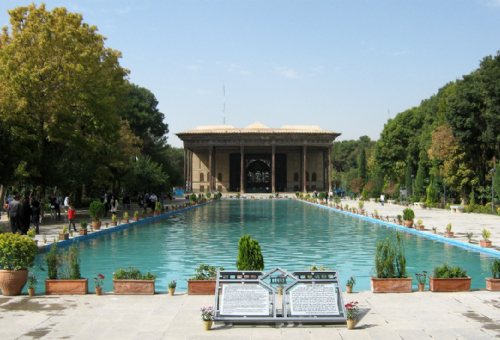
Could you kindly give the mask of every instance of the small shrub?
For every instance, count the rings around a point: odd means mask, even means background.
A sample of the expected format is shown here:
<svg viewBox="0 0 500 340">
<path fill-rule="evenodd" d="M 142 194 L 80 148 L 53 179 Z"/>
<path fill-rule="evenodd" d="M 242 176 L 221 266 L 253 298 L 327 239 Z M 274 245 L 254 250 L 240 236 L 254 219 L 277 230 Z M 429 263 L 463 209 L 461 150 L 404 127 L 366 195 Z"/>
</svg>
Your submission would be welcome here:
<svg viewBox="0 0 500 340">
<path fill-rule="evenodd" d="M 466 278 L 467 274 L 465 270 L 458 266 L 453 267 L 448 265 L 449 264 L 444 264 L 444 265 L 434 268 L 433 275 L 434 278 Z"/>
<path fill-rule="evenodd" d="M 214 279 L 216 278 L 217 270 L 221 271 L 225 269 L 223 267 L 219 267 L 207 265 L 202 263 L 198 267 L 195 271 L 195 275 L 191 279 L 198 280 L 209 280 Z"/>
<path fill-rule="evenodd" d="M 37 247 L 34 241 L 30 237 L 17 234 L 8 233 L 0 234 L 0 268 L 7 270 L 17 270 L 26 269 L 32 266 L 37 252 Z"/>
<path fill-rule="evenodd" d="M 98 200 L 95 200 L 90 203 L 89 209 L 89 213 L 93 220 L 96 221 L 97 221 L 104 216 L 105 208 L 104 204 Z"/>
<path fill-rule="evenodd" d="M 134 267 L 130 267 L 125 269 L 124 268 L 120 268 L 115 272 L 113 274 L 113 279 L 118 280 L 122 279 L 129 280 L 155 280 L 157 276 L 149 272 L 142 274 L 140 270 Z"/>
<path fill-rule="evenodd" d="M 48 253 L 46 254 L 45 259 L 47 265 L 48 277 L 50 279 L 57 279 L 58 274 L 59 256 L 58 258 L 57 248 L 57 244 L 58 243 L 54 242 L 51 247 Z"/>
<path fill-rule="evenodd" d="M 407 278 L 406 269 L 406 261 L 401 235 L 397 234 L 395 239 L 389 237 L 383 240 L 377 242 L 375 258 L 375 266 L 377 278 Z"/>
<path fill-rule="evenodd" d="M 500 279 L 500 259 L 495 259 L 491 264 L 490 268 L 491 270 L 492 278 L 495 279 Z"/>
<path fill-rule="evenodd" d="M 407 221 L 413 220 L 415 216 L 414 212 L 411 208 L 407 208 L 403 210 L 403 219 Z"/>
<path fill-rule="evenodd" d="M 355 285 L 356 281 L 354 276 L 352 276 L 347 280 L 346 285 L 347 286 L 348 286 L 352 288 Z"/>
<path fill-rule="evenodd" d="M 260 246 L 257 240 L 252 239 L 251 235 L 243 235 L 240 239 L 238 243 L 238 256 L 236 265 L 237 265 L 238 270 L 262 270 L 264 267 L 264 262 Z"/>
<path fill-rule="evenodd" d="M 491 236 L 491 232 L 489 230 L 485 229 L 483 229 L 482 232 L 482 236 L 485 241 L 489 241 L 489 239 Z"/>
<path fill-rule="evenodd" d="M 450 233 L 452 229 L 452 224 L 450 223 L 448 223 L 445 228 L 447 233 Z"/>
</svg>

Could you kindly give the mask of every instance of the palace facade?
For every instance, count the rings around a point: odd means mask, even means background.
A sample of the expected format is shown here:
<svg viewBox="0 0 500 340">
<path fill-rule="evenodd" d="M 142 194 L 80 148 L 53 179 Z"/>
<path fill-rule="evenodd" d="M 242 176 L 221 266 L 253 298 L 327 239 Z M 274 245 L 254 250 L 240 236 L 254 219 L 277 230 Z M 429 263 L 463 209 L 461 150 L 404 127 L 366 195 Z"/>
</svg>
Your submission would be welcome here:
<svg viewBox="0 0 500 340">
<path fill-rule="evenodd" d="M 186 191 L 199 192 L 219 191 L 224 192 L 257 193 L 328 191 L 331 187 L 331 161 L 330 157 L 333 141 L 341 134 L 323 130 L 316 126 L 286 126 L 274 129 L 258 123 L 242 128 L 236 128 L 230 125 L 212 126 L 202 126 L 177 134 L 184 144 L 184 173 L 186 180 Z"/>
</svg>

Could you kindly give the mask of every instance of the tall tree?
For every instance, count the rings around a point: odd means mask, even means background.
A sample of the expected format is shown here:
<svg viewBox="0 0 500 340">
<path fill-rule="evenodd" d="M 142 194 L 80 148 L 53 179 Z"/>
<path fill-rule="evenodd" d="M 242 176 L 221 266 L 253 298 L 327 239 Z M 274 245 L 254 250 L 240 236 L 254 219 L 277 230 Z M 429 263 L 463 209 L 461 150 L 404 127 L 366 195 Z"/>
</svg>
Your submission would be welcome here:
<svg viewBox="0 0 500 340">
<path fill-rule="evenodd" d="M 29 181 L 42 185 L 55 185 L 64 177 L 50 165 L 61 162 L 61 155 L 70 152 L 78 155 L 80 164 L 102 161 L 99 157 L 102 150 L 116 135 L 107 132 L 116 130 L 120 122 L 116 111 L 120 106 L 125 76 L 128 72 L 119 65 L 120 52 L 104 47 L 104 37 L 97 33 L 97 28 L 84 23 L 81 15 L 69 12 L 64 8 L 56 8 L 48 12 L 43 4 L 38 7 L 34 4 L 26 7 L 19 7 L 10 11 L 10 29 L 4 28 L 0 36 L 0 123 L 9 126 L 16 141 L 16 148 L 22 152 Z M 88 171 L 92 171 L 93 167 L 87 166 Z"/>
</svg>

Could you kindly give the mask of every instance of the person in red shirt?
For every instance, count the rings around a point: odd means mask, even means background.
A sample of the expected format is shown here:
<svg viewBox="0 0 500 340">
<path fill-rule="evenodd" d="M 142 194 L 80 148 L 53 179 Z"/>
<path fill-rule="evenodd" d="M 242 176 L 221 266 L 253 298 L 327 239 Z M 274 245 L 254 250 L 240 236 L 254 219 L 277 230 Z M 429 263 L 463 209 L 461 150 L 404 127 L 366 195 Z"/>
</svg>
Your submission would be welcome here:
<svg viewBox="0 0 500 340">
<path fill-rule="evenodd" d="M 71 230 L 71 225 L 73 225 L 73 228 L 76 233 L 77 229 L 76 231 L 75 219 L 76 215 L 76 211 L 73 206 L 74 205 L 70 205 L 68 211 L 68 218 L 69 224 L 68 229 Z"/>
</svg>

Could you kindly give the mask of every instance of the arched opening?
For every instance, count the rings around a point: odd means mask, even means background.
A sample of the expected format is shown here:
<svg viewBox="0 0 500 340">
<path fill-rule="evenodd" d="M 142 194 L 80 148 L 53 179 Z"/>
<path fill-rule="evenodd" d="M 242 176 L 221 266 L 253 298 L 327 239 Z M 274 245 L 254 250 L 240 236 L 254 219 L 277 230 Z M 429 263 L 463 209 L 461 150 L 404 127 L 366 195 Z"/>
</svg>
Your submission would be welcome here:
<svg viewBox="0 0 500 340">
<path fill-rule="evenodd" d="M 204 173 L 200 173 L 200 182 L 204 182 Z"/>
<path fill-rule="evenodd" d="M 271 170 L 269 162 L 265 160 L 260 159 L 256 159 L 251 161 L 248 165 L 246 169 L 246 192 L 271 192 Z"/>
</svg>

